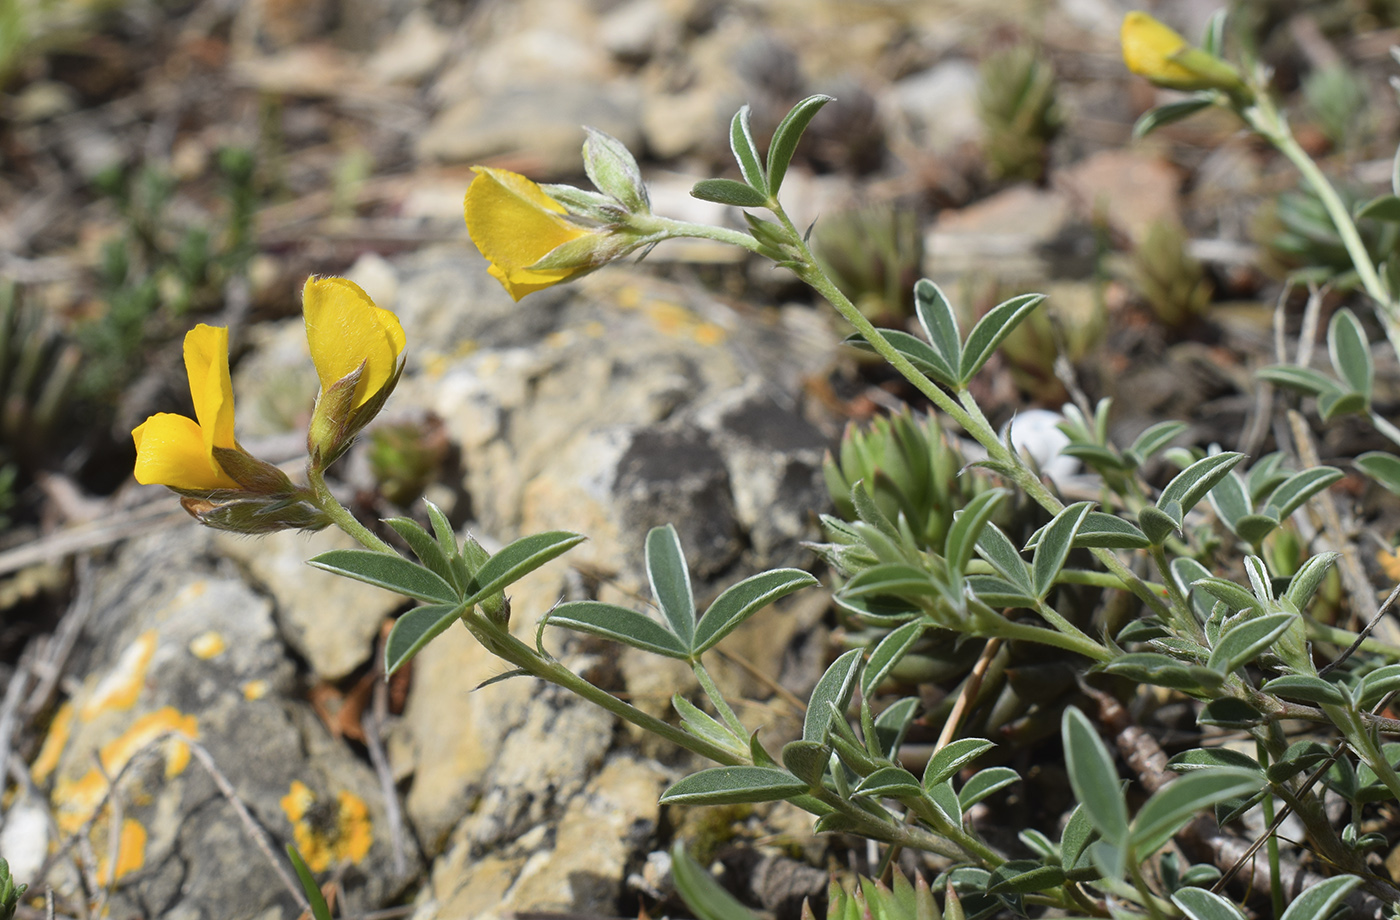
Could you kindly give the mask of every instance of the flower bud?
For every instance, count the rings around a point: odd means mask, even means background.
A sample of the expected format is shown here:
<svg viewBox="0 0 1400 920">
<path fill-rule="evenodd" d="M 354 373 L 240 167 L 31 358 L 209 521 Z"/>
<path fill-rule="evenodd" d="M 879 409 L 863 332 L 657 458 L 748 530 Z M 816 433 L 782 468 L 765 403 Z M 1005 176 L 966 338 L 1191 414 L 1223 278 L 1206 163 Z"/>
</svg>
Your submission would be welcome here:
<svg viewBox="0 0 1400 920">
<path fill-rule="evenodd" d="M 1121 42 L 1124 61 L 1129 70 L 1164 88 L 1191 91 L 1216 89 L 1234 94 L 1247 91 L 1238 71 L 1225 61 L 1201 49 L 1189 45 L 1181 35 L 1144 12 L 1132 11 L 1125 16 L 1121 31 Z"/>
</svg>

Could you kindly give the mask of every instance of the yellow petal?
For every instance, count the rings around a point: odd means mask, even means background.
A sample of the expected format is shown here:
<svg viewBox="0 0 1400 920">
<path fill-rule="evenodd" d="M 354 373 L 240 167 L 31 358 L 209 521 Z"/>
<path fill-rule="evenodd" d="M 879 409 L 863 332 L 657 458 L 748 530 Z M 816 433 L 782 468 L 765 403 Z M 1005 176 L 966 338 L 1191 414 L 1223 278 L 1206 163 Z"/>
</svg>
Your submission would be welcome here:
<svg viewBox="0 0 1400 920">
<path fill-rule="evenodd" d="M 238 489 L 238 484 L 211 461 L 205 447 L 204 433 L 195 421 L 181 415 L 162 413 L 150 417 L 132 432 L 138 456 L 134 472 L 137 481 L 144 484 L 159 484 L 178 489 L 195 490 Z"/>
<path fill-rule="evenodd" d="M 198 425 L 201 430 L 205 454 L 212 471 L 218 469 L 213 460 L 212 448 L 216 447 L 232 449 L 236 446 L 234 438 L 234 405 L 228 357 L 228 329 L 199 324 L 185 336 L 184 357 Z"/>
<path fill-rule="evenodd" d="M 344 278 L 312 278 L 306 282 L 303 295 L 304 317 L 310 351 L 323 391 L 364 364 L 365 369 L 356 389 L 354 406 L 358 407 L 380 390 L 393 374 L 406 343 L 401 324 L 392 312 L 378 308 L 360 287 Z"/>
<path fill-rule="evenodd" d="M 1132 11 L 1125 15 L 1121 31 L 1121 41 L 1124 61 L 1129 70 L 1153 81 L 1169 85 L 1199 83 L 1200 75 L 1169 59 L 1188 46 L 1185 39 L 1175 31 L 1142 11 Z"/>
<path fill-rule="evenodd" d="M 469 233 L 480 252 L 491 264 L 490 272 L 516 301 L 529 293 L 559 283 L 587 270 L 589 266 L 545 271 L 529 271 L 529 267 L 561 245 L 595 232 L 576 225 L 565 218 L 566 210 L 532 181 L 516 173 L 485 167 L 472 167 L 477 176 L 469 186 L 464 203 L 464 214 Z"/>
</svg>

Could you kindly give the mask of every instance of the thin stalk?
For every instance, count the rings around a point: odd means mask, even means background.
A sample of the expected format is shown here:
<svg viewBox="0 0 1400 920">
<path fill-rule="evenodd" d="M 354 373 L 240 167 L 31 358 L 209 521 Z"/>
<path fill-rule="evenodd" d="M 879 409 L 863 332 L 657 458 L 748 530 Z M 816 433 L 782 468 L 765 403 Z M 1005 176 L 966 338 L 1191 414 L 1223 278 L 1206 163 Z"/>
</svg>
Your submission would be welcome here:
<svg viewBox="0 0 1400 920">
<path fill-rule="evenodd" d="M 1369 415 L 1370 420 L 1375 428 L 1383 435 L 1392 441 L 1393 443 L 1400 444 L 1400 429 L 1380 415 L 1373 411 Z"/>
<path fill-rule="evenodd" d="M 1062 615 L 1043 601 L 1037 601 L 1036 611 L 1057 630 L 1063 634 L 1102 648 L 1099 644 L 1077 627 L 1072 624 Z M 1107 660 L 1113 656 L 1107 650 L 1103 648 L 1103 656 L 1097 660 Z"/>
<path fill-rule="evenodd" d="M 1356 641 L 1358 634 L 1352 631 L 1322 623 L 1305 613 L 1304 622 L 1308 638 L 1312 640 L 1318 640 L 1345 647 L 1349 647 Z M 1396 646 L 1377 639 L 1367 637 L 1362 640 L 1359 649 L 1379 654 L 1395 661 L 1400 661 L 1400 646 Z"/>
<path fill-rule="evenodd" d="M 725 723 L 735 733 L 737 738 L 744 740 L 748 738 L 747 730 L 727 702 L 707 670 L 700 661 L 696 660 L 692 665 L 694 673 L 702 689 Z"/>
<path fill-rule="evenodd" d="M 307 474 L 314 505 L 331 519 L 334 524 L 369 550 L 392 555 L 398 555 L 395 550 L 356 519 L 353 514 L 335 498 L 326 484 L 322 471 L 308 464 Z"/>
<path fill-rule="evenodd" d="M 1285 909 L 1277 834 L 1270 833 L 1266 844 L 1270 875 L 1270 888 L 1273 916 L 1281 917 Z M 1266 826 L 1272 826 L 1275 819 L 1274 801 L 1272 794 L 1266 791 L 1261 803 L 1263 816 Z M 1260 741 L 1257 745 L 1257 753 L 1260 763 L 1266 767 L 1270 764 L 1269 752 L 1265 744 Z"/>
<path fill-rule="evenodd" d="M 1162 545 L 1152 545 L 1150 552 L 1162 578 L 1170 599 L 1170 611 L 1168 619 L 1180 636 L 1193 638 L 1200 644 L 1206 644 L 1203 630 L 1193 614 L 1187 598 L 1181 591 L 1172 574 Z"/>
</svg>

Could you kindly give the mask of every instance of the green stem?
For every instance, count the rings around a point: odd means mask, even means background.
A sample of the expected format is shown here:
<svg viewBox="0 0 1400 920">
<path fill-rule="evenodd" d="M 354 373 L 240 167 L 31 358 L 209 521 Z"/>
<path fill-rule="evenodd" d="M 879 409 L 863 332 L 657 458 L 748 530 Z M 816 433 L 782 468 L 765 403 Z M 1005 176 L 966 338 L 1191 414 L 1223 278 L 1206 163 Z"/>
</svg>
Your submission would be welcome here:
<svg viewBox="0 0 1400 920">
<path fill-rule="evenodd" d="M 335 498 L 326 484 L 322 471 L 308 464 L 307 473 L 313 501 L 316 507 L 328 516 L 333 523 L 363 546 L 370 550 L 391 555 L 399 555 L 395 550 L 356 519 L 354 515 Z"/>
<path fill-rule="evenodd" d="M 1092 646 L 1100 650 L 1099 661 L 1107 661 L 1113 657 L 1111 653 L 1073 624 L 1057 611 L 1043 601 L 1038 601 L 1036 608 L 1037 612 L 1060 633 L 1085 643 L 1085 648 Z"/>
<path fill-rule="evenodd" d="M 1373 411 L 1368 414 L 1374 427 L 1383 435 L 1392 441 L 1393 443 L 1400 444 L 1400 429 L 1389 421 Z"/>
<path fill-rule="evenodd" d="M 1194 616 L 1187 597 L 1182 593 L 1173 576 L 1162 545 L 1158 544 L 1151 547 L 1151 555 L 1162 577 L 1170 599 L 1170 612 L 1167 619 L 1179 636 L 1195 639 L 1199 644 L 1206 645 L 1203 629 Z"/>
<path fill-rule="evenodd" d="M 686 237 L 712 240 L 738 246 L 756 254 L 763 254 L 763 246 L 751 235 L 744 232 L 721 227 L 678 220 L 653 215 L 645 218 L 635 215 L 630 219 L 630 224 L 640 231 L 650 234 L 660 234 L 662 238 Z"/>
<path fill-rule="evenodd" d="M 1308 638 L 1312 640 L 1318 640 L 1345 647 L 1349 647 L 1358 638 L 1355 632 L 1321 623 L 1305 613 L 1304 622 Z M 1362 641 L 1360 649 L 1380 654 L 1391 660 L 1400 661 L 1400 646 L 1392 645 L 1383 641 L 1368 637 Z"/>
<path fill-rule="evenodd" d="M 700 661 L 696 660 L 692 665 L 694 673 L 702 689 L 725 723 L 739 740 L 747 740 L 749 735 L 747 730 L 727 702 L 707 670 Z"/>
<path fill-rule="evenodd" d="M 1285 909 L 1280 863 L 1278 840 L 1276 834 L 1270 834 L 1266 844 L 1271 883 L 1270 889 L 1274 917 L 1281 917 Z M 1266 792 L 1261 802 L 1264 822 L 1266 827 L 1272 826 L 1275 819 L 1274 800 L 1272 794 Z M 1268 748 L 1263 742 L 1257 742 L 1257 755 L 1260 763 L 1266 767 L 1271 763 Z"/>
</svg>

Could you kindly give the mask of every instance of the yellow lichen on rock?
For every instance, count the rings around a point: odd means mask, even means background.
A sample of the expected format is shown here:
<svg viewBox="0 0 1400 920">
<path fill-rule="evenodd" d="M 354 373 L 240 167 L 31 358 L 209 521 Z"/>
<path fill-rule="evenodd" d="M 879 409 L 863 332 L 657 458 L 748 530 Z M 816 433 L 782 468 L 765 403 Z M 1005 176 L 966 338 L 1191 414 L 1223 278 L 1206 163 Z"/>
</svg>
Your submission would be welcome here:
<svg viewBox="0 0 1400 920">
<path fill-rule="evenodd" d="M 292 781 L 288 794 L 279 801 L 292 826 L 295 843 L 306 864 L 312 871 L 321 872 L 340 862 L 358 863 L 367 855 L 373 841 L 372 826 L 365 801 L 344 789 L 337 794 L 335 805 L 318 802 L 313 792 L 302 781 Z"/>
<path fill-rule="evenodd" d="M 110 885 L 124 876 L 143 867 L 147 840 L 147 832 L 141 824 L 133 819 L 128 818 L 123 821 L 118 844 L 115 872 L 111 871 L 108 859 L 109 846 L 105 840 L 94 839 L 94 848 L 97 855 L 97 877 L 105 884 Z M 98 836 L 95 828 L 94 838 Z"/>
<path fill-rule="evenodd" d="M 216 657 L 224 652 L 227 648 L 227 644 L 224 638 L 219 632 L 209 631 L 200 635 L 190 642 L 189 649 L 193 655 L 202 660 L 208 660 Z"/>
<path fill-rule="evenodd" d="M 80 713 L 83 721 L 90 721 L 103 711 L 131 709 L 144 686 L 146 673 L 157 647 L 157 634 L 153 629 L 144 633 L 122 652 L 115 666 L 97 685 L 81 707 Z"/>
</svg>

